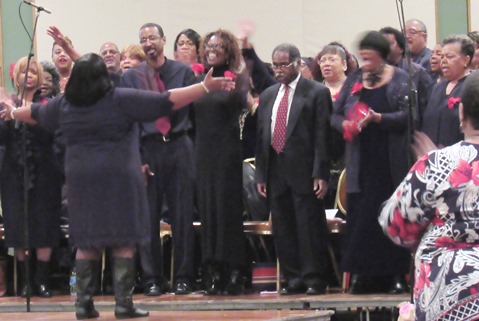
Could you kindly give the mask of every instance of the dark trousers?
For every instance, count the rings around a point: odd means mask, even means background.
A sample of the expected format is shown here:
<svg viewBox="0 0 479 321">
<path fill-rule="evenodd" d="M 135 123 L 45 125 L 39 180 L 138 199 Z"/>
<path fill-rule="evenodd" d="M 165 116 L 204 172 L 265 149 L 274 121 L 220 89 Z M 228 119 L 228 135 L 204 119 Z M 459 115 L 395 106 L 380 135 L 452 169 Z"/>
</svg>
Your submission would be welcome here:
<svg viewBox="0 0 479 321">
<path fill-rule="evenodd" d="M 311 180 L 311 193 L 303 194 L 295 192 L 288 184 L 283 174 L 286 169 L 281 166 L 281 156 L 273 155 L 271 159 L 268 188 L 273 224 L 273 233 L 277 254 L 283 275 L 289 283 L 301 281 L 309 286 L 321 280 L 326 280 L 329 264 L 329 258 L 327 250 L 328 242 L 328 232 L 326 218 L 323 204 L 321 200 L 317 199 L 313 191 L 313 184 Z"/>
<path fill-rule="evenodd" d="M 173 140 L 166 142 L 159 139 L 143 138 L 142 143 L 143 160 L 155 175 L 148 178 L 147 193 L 150 210 L 151 232 L 151 243 L 139 247 L 139 251 L 144 283 L 157 282 L 162 278 L 163 272 L 161 261 L 161 245 L 159 237 L 159 223 L 161 219 L 161 208 L 165 199 L 169 209 L 169 216 L 172 229 L 174 252 L 174 268 L 175 278 L 187 278 L 193 281 L 194 273 L 194 240 L 193 217 L 194 175 L 193 150 L 192 141 L 188 136 L 184 135 Z"/>
</svg>

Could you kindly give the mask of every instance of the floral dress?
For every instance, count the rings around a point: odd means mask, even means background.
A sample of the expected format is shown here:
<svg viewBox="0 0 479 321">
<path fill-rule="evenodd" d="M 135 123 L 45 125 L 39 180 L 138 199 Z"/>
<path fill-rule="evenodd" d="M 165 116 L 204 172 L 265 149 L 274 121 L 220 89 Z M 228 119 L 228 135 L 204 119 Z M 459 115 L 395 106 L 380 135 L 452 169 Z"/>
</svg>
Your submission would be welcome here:
<svg viewBox="0 0 479 321">
<path fill-rule="evenodd" d="M 432 152 L 418 160 L 391 197 L 384 205 L 379 220 L 384 230 L 396 244 L 416 249 L 414 298 L 416 307 L 416 320 L 477 320 L 479 316 L 479 155 L 479 146 L 462 141 L 449 147 Z"/>
</svg>

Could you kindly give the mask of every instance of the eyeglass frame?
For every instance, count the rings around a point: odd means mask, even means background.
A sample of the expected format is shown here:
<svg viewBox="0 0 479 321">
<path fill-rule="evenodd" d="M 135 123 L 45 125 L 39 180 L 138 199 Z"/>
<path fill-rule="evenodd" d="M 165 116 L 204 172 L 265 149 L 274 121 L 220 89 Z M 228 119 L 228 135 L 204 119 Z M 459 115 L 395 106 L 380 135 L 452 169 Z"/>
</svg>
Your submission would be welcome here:
<svg viewBox="0 0 479 321">
<path fill-rule="evenodd" d="M 150 43 L 155 43 L 159 41 L 163 37 L 159 37 L 151 36 L 146 38 L 140 39 L 139 43 L 142 45 L 146 44 L 149 40 Z"/>
<path fill-rule="evenodd" d="M 274 65 L 276 64 L 272 63 L 272 68 L 273 70 L 277 69 L 281 69 L 283 70 L 288 68 L 292 66 L 297 66 L 295 65 L 296 61 L 293 61 L 287 65 L 282 64 L 278 65 Z"/>
<path fill-rule="evenodd" d="M 210 50 L 214 49 L 217 50 L 225 50 L 226 48 L 226 46 L 222 44 L 216 43 L 218 44 L 207 44 L 205 45 L 205 49 Z"/>
<path fill-rule="evenodd" d="M 407 28 L 405 32 L 407 36 L 408 34 L 412 36 L 415 36 L 422 33 L 422 34 L 426 34 L 427 33 L 423 30 L 408 29 Z"/>
</svg>

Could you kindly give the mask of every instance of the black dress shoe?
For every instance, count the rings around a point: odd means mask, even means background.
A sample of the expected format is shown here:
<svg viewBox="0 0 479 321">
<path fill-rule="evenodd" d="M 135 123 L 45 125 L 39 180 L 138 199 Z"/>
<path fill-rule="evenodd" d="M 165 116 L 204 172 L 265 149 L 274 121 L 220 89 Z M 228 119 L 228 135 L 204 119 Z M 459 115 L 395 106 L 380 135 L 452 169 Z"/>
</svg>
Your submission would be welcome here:
<svg viewBox="0 0 479 321">
<path fill-rule="evenodd" d="M 25 298 L 26 298 L 27 294 L 27 287 L 25 286 L 23 286 L 20 293 L 20 297 Z M 30 290 L 31 292 L 30 291 L 30 296 L 33 296 L 33 289 L 31 286 Z"/>
<path fill-rule="evenodd" d="M 146 285 L 144 289 L 144 294 L 147 296 L 159 296 L 163 293 L 162 292 L 160 285 L 155 282 L 151 282 Z"/>
<path fill-rule="evenodd" d="M 244 274 L 241 271 L 237 270 L 233 270 L 226 285 L 225 290 L 225 294 L 228 295 L 239 295 L 244 293 L 245 291 L 246 278 Z"/>
<path fill-rule="evenodd" d="M 391 294 L 402 294 L 406 292 L 407 292 L 407 287 L 406 280 L 401 276 L 394 276 L 392 279 L 392 283 L 388 293 Z"/>
<path fill-rule="evenodd" d="M 37 290 L 36 292 L 38 296 L 44 298 L 48 298 L 52 297 L 52 293 L 49 287 L 45 284 L 41 284 L 37 286 L 36 290 Z"/>
<path fill-rule="evenodd" d="M 351 278 L 351 282 L 349 290 L 350 295 L 351 294 L 364 294 L 369 293 L 371 292 L 369 288 L 368 287 L 367 277 L 361 275 L 353 274 Z"/>
<path fill-rule="evenodd" d="M 305 293 L 307 289 L 305 285 L 301 283 L 296 283 L 298 284 L 289 284 L 285 287 L 280 290 L 280 295 L 286 295 L 303 294 Z"/>
<path fill-rule="evenodd" d="M 315 295 L 326 294 L 326 291 L 327 287 L 326 283 L 320 282 L 312 284 L 307 288 L 306 293 L 306 295 Z"/>
<path fill-rule="evenodd" d="M 184 295 L 192 293 L 193 291 L 192 287 L 189 281 L 190 280 L 183 279 L 179 279 L 174 286 L 173 290 L 176 295 Z"/>
</svg>

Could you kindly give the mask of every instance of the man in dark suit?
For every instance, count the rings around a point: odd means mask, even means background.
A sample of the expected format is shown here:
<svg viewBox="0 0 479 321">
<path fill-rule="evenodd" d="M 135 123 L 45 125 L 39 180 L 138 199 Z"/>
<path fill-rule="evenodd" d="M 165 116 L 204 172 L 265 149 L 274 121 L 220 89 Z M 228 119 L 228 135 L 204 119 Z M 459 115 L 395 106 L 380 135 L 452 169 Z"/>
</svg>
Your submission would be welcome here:
<svg viewBox="0 0 479 321">
<path fill-rule="evenodd" d="M 187 132 L 192 127 L 188 115 L 188 108 L 183 108 L 167 118 L 163 117 L 154 122 L 141 124 L 142 133 L 141 144 L 143 163 L 143 170 L 147 179 L 147 190 L 151 216 L 151 243 L 139 247 L 139 252 L 143 274 L 143 280 L 145 287 L 145 294 L 150 296 L 159 295 L 165 290 L 163 277 L 161 273 L 161 249 L 159 237 L 159 225 L 164 198 L 167 203 L 173 237 L 175 278 L 172 290 L 177 294 L 186 294 L 191 293 L 194 270 L 193 189 L 194 183 L 193 144 Z M 121 77 L 120 86 L 156 91 L 160 91 L 187 86 L 194 82 L 194 74 L 190 67 L 182 63 L 167 59 L 164 55 L 163 49 L 166 39 L 162 29 L 158 24 L 148 23 L 141 27 L 139 33 L 140 41 L 148 60 L 135 68 L 131 68 Z"/>
<path fill-rule="evenodd" d="M 427 71 L 432 77 L 432 73 L 430 63 L 430 59 L 432 52 L 427 46 L 427 29 L 424 23 L 417 19 L 411 19 L 406 22 L 406 36 L 407 44 L 411 53 L 411 57 L 413 62 L 420 65 L 427 70 Z"/>
<path fill-rule="evenodd" d="M 326 193 L 329 176 L 330 125 L 329 120 L 332 102 L 329 90 L 318 82 L 300 76 L 301 58 L 299 50 L 292 44 L 281 44 L 274 49 L 272 59 L 275 76 L 279 83 L 268 88 L 261 95 L 258 110 L 258 129 L 256 155 L 256 177 L 258 192 L 270 200 L 273 224 L 273 234 L 278 257 L 283 274 L 287 282 L 286 286 L 282 289 L 281 294 L 307 293 L 311 295 L 325 293 L 328 262 L 327 246 L 328 236 L 325 213 L 322 200 Z"/>
</svg>

